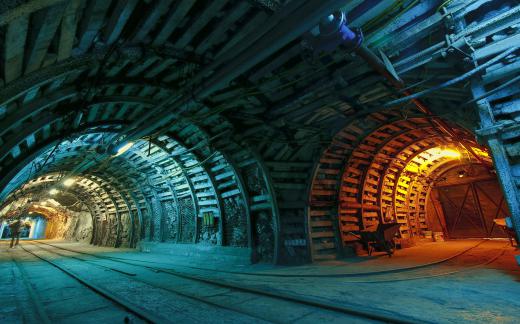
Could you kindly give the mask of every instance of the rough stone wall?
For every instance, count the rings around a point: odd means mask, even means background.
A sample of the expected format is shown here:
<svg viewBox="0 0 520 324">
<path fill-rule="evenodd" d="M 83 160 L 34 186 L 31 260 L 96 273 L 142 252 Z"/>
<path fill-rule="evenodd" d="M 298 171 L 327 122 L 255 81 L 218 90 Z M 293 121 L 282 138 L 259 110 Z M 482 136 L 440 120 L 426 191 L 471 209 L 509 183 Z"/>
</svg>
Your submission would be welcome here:
<svg viewBox="0 0 520 324">
<path fill-rule="evenodd" d="M 89 242 L 91 240 L 93 227 L 91 214 L 87 211 L 82 211 L 78 212 L 72 211 L 67 211 L 69 212 L 56 215 L 54 215 L 48 219 L 45 236 L 50 239 L 63 239 L 73 241 Z"/>
<path fill-rule="evenodd" d="M 216 218 L 211 214 L 205 216 L 213 219 L 213 224 L 204 224 L 204 217 L 201 221 L 199 218 L 199 228 L 200 228 L 198 236 L 198 243 L 202 244 L 211 245 L 220 245 L 222 244 L 221 240 L 221 236 L 219 234 L 219 223 L 221 220 L 220 218 Z"/>
<path fill-rule="evenodd" d="M 131 238 L 131 226 L 133 226 L 130 215 L 128 212 L 122 212 L 120 214 L 122 230 L 121 233 L 120 241 L 119 243 L 121 247 L 129 247 L 131 244 L 130 240 Z"/>
<path fill-rule="evenodd" d="M 252 226 L 254 230 L 252 236 L 254 251 L 253 258 L 255 262 L 272 262 L 274 255 L 274 230 L 272 211 L 269 209 L 264 209 L 260 210 L 251 211 Z M 250 196 L 261 196 L 267 194 L 266 190 L 267 186 L 258 168 L 252 168 L 247 170 L 244 179 L 245 179 Z"/>
<path fill-rule="evenodd" d="M 163 208 L 161 203 L 158 199 L 154 198 L 152 198 L 151 202 L 153 214 L 152 217 L 150 232 L 151 230 L 151 240 L 156 241 L 161 241 L 161 216 L 163 211 L 162 208 Z"/>
<path fill-rule="evenodd" d="M 174 205 L 174 202 L 168 201 L 163 204 L 165 213 L 165 241 L 170 242 L 175 242 L 178 237 L 178 219 L 177 210 Z"/>
<path fill-rule="evenodd" d="M 274 230 L 273 225 L 272 218 L 270 213 L 264 210 L 257 212 L 253 213 L 254 226 L 256 234 L 254 238 L 255 242 L 256 250 L 258 261 L 272 262 L 274 254 Z"/>
<path fill-rule="evenodd" d="M 226 245 L 234 246 L 239 247 L 247 247 L 248 243 L 247 230 L 247 223 L 245 210 L 241 199 L 237 196 L 224 199 L 224 209 L 225 213 L 224 228 L 224 237 Z"/>
<path fill-rule="evenodd" d="M 179 218 L 180 223 L 181 221 L 181 229 L 180 234 L 179 241 L 185 243 L 192 243 L 194 242 L 196 227 L 196 217 L 192 199 L 188 197 L 178 199 L 180 213 Z"/>
</svg>

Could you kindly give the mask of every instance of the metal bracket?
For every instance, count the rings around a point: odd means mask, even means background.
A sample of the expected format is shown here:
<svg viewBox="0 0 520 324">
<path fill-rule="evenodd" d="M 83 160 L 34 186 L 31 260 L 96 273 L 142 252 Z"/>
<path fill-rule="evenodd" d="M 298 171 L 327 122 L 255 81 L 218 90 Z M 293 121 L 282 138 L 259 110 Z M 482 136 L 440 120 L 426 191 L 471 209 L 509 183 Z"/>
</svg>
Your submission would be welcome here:
<svg viewBox="0 0 520 324">
<path fill-rule="evenodd" d="M 390 72 L 393 77 L 397 80 L 402 82 L 402 81 L 396 71 L 388 57 L 385 55 L 383 51 L 379 50 L 380 55 L 385 65 L 388 72 Z"/>
</svg>

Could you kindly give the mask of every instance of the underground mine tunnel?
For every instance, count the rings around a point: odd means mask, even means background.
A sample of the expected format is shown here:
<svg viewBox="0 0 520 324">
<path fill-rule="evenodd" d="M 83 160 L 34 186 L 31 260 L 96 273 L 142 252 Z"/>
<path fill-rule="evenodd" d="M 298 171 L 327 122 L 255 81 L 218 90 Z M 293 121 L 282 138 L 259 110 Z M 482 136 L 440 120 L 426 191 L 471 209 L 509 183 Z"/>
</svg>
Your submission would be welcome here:
<svg viewBox="0 0 520 324">
<path fill-rule="evenodd" d="M 8 0 L 0 2 L 0 323 L 292 323 L 520 323 L 520 252 L 520 195 L 520 3 L 516 0 Z"/>
</svg>

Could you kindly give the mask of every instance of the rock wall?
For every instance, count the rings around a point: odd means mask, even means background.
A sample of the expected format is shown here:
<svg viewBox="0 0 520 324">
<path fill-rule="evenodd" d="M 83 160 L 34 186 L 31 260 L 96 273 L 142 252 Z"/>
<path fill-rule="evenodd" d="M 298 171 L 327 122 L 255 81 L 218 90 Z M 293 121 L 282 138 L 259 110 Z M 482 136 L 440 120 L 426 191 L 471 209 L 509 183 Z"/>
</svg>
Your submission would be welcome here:
<svg viewBox="0 0 520 324">
<path fill-rule="evenodd" d="M 88 211 L 66 211 L 66 212 L 55 214 L 49 217 L 45 233 L 45 238 L 52 239 L 63 239 L 73 241 L 90 242 L 93 230 L 92 217 Z"/>
</svg>

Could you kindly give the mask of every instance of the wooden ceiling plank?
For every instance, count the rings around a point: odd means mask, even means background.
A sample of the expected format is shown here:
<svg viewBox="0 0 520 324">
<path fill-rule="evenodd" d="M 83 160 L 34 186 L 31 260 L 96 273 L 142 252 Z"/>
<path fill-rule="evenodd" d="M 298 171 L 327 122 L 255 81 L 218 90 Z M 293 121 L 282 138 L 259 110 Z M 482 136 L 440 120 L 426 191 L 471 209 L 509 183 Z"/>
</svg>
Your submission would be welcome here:
<svg viewBox="0 0 520 324">
<path fill-rule="evenodd" d="M 113 44 L 119 37 L 135 8 L 139 0 L 118 0 L 116 6 L 111 14 L 107 24 L 103 31 L 103 35 L 107 44 Z"/>
<path fill-rule="evenodd" d="M 159 46 L 163 44 L 170 36 L 176 28 L 177 28 L 196 1 L 192 0 L 183 0 L 179 5 L 172 9 L 170 11 L 161 29 L 155 38 L 152 44 L 154 46 Z"/>
<path fill-rule="evenodd" d="M 4 68 L 4 74 L 5 82 L 8 83 L 18 78 L 22 75 L 23 70 L 24 50 L 29 22 L 29 16 L 22 16 L 12 21 L 7 27 L 5 39 Z"/>
<path fill-rule="evenodd" d="M 177 62 L 177 60 L 172 58 L 167 58 L 162 60 L 161 60 L 146 72 L 144 75 L 145 78 L 153 78 L 165 70 L 169 67 Z"/>
<path fill-rule="evenodd" d="M 225 18 L 221 20 L 217 26 L 213 28 L 209 35 L 198 45 L 195 51 L 198 55 L 203 55 L 214 43 L 219 41 L 230 27 L 233 24 L 243 15 L 250 9 L 250 5 L 246 2 L 241 2 L 231 10 L 231 12 L 225 15 Z"/>
<path fill-rule="evenodd" d="M 218 52 L 215 56 L 217 58 L 228 51 L 231 48 L 242 40 L 265 22 L 269 17 L 265 12 L 261 12 L 254 17 L 244 26 L 239 30 L 241 31 L 236 34 L 229 40 L 226 43 Z"/>
<path fill-rule="evenodd" d="M 111 0 L 94 0 L 96 1 L 91 1 L 85 10 L 81 23 L 79 31 L 79 43 L 78 47 L 81 52 L 87 51 L 91 46 L 95 38 L 103 24 L 105 17 L 107 11 L 111 3 Z"/>
<path fill-rule="evenodd" d="M 50 8 L 43 12 L 35 14 L 31 22 L 31 29 L 30 36 L 28 39 L 26 49 L 26 62 L 25 73 L 29 73 L 35 71 L 42 66 L 43 61 L 48 51 L 50 44 L 56 33 L 65 10 L 65 5 L 58 5 Z"/>
<path fill-rule="evenodd" d="M 146 38 L 148 34 L 168 9 L 173 1 L 171 0 L 161 0 L 156 2 L 152 9 L 150 10 L 137 30 L 132 40 L 135 43 L 143 42 Z"/>
<path fill-rule="evenodd" d="M 176 42 L 175 45 L 176 48 L 185 48 L 189 43 L 197 34 L 213 17 L 217 15 L 227 2 L 227 0 L 213 0 L 209 6 L 207 6 L 201 14 L 195 20 Z"/>
<path fill-rule="evenodd" d="M 58 48 L 57 60 L 60 61 L 70 57 L 71 53 L 74 43 L 77 25 L 77 12 L 79 7 L 81 3 L 81 0 L 71 0 L 67 5 L 61 24 L 60 31 L 60 35 L 59 39 Z"/>
</svg>

